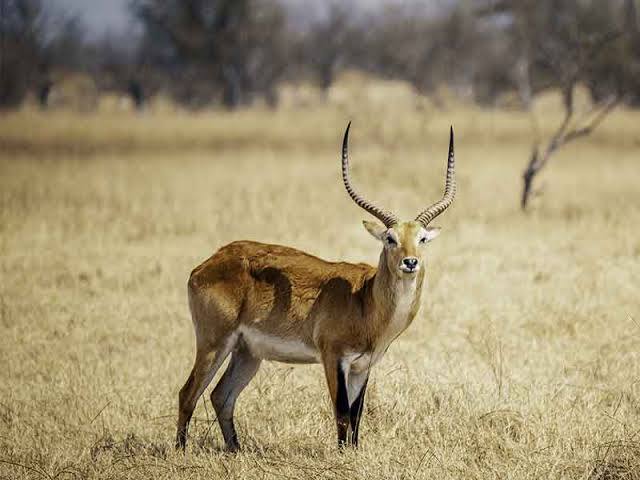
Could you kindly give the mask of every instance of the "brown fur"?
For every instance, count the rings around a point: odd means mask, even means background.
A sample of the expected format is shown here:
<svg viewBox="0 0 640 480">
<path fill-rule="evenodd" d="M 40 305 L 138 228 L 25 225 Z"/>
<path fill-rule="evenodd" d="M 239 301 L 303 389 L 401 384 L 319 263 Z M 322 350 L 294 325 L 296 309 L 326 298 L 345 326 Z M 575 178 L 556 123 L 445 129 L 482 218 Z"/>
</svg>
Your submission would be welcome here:
<svg viewBox="0 0 640 480">
<path fill-rule="evenodd" d="M 332 263 L 293 248 L 247 241 L 234 242 L 222 248 L 192 272 L 188 286 L 191 310 L 197 339 L 197 356 L 193 371 L 181 393 L 178 443 L 184 446 L 187 424 L 196 401 L 206 385 L 210 368 L 221 359 L 212 356 L 212 351 L 225 351 L 226 342 L 242 342 L 241 326 L 245 326 L 276 340 L 299 342 L 311 351 L 317 352 L 324 366 L 332 399 L 336 401 L 336 365 L 346 358 L 368 356 L 368 365 L 354 365 L 354 372 L 367 371 L 373 363 L 377 362 L 392 341 L 409 326 L 418 311 L 424 276 L 423 248 L 418 238 L 428 233 L 437 234 L 436 229 L 426 229 L 416 222 L 401 223 L 390 229 L 365 221 L 365 226 L 373 236 L 385 243 L 377 268 L 364 264 Z M 399 268 L 404 257 L 416 257 L 420 263 L 416 273 L 405 273 Z M 389 235 L 395 239 L 395 246 L 387 243 Z M 237 439 L 227 445 L 233 449 L 237 447 Z M 278 357 L 282 361 L 297 361 Z"/>
</svg>

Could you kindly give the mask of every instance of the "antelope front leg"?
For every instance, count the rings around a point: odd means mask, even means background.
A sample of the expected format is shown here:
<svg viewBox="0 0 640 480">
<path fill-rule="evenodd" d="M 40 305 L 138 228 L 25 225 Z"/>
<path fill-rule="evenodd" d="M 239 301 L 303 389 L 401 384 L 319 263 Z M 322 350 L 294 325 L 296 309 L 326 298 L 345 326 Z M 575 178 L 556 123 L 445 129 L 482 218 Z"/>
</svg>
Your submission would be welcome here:
<svg viewBox="0 0 640 480">
<path fill-rule="evenodd" d="M 358 444 L 359 427 L 364 408 L 364 401 L 369 375 L 369 371 L 367 371 L 356 373 L 350 370 L 348 381 L 348 390 L 350 401 L 350 406 L 351 440 L 353 447 L 357 448 Z"/>
<path fill-rule="evenodd" d="M 333 405 L 336 422 L 338 438 L 338 445 L 341 449 L 346 445 L 348 432 L 350 424 L 350 408 L 348 396 L 346 375 L 342 363 L 337 355 L 330 354 L 324 356 L 323 361 L 326 378 Z"/>
</svg>

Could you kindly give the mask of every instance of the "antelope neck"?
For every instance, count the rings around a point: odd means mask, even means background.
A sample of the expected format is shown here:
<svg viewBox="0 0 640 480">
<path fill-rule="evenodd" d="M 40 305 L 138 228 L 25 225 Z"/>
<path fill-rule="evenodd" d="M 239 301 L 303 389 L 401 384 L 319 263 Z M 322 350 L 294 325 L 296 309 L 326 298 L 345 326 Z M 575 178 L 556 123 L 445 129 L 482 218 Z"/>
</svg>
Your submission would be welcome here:
<svg viewBox="0 0 640 480">
<path fill-rule="evenodd" d="M 373 308 L 370 320 L 372 324 L 373 329 L 379 332 L 383 332 L 395 322 L 405 322 L 407 326 L 411 315 L 417 313 L 424 277 L 424 272 L 422 268 L 414 275 L 403 277 L 389 270 L 385 250 L 380 256 L 377 272 L 371 279 L 372 283 L 370 290 L 370 301 Z"/>
</svg>

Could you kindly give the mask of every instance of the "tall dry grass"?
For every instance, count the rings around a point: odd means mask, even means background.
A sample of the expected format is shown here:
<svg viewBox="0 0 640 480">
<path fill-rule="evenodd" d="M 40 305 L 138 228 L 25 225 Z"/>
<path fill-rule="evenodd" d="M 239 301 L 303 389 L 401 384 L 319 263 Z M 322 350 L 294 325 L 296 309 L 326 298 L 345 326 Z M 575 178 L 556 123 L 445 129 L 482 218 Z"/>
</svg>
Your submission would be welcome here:
<svg viewBox="0 0 640 480">
<path fill-rule="evenodd" d="M 518 210 L 520 175 L 531 145 L 530 122 L 527 115 L 457 106 L 444 111 L 362 103 L 303 110 L 254 110 L 230 114 L 87 114 L 20 112 L 0 119 L 0 478 L 374 478 L 560 478 L 607 479 L 640 478 L 640 316 L 637 305 L 640 270 L 640 168 L 638 157 L 640 114 L 617 111 L 592 137 L 561 150 L 541 179 L 546 188 L 528 216 Z M 339 143 L 347 119 L 352 119 L 353 177 L 362 190 L 407 217 L 441 194 L 449 123 L 456 127 L 459 194 L 454 206 L 436 222 L 445 229 L 431 247 L 427 286 L 418 318 L 375 369 L 370 384 L 359 452 L 337 453 L 331 408 L 320 367 L 266 363 L 238 401 L 237 422 L 244 451 L 227 456 L 206 393 L 197 408 L 186 455 L 173 452 L 177 394 L 191 367 L 194 346 L 184 289 L 190 269 L 220 246 L 234 239 L 247 238 L 293 245 L 331 259 L 375 262 L 380 249 L 359 224 L 364 214 L 347 198 L 339 179 Z M 560 110 L 547 106 L 537 113 L 547 133 L 562 119 Z"/>
</svg>

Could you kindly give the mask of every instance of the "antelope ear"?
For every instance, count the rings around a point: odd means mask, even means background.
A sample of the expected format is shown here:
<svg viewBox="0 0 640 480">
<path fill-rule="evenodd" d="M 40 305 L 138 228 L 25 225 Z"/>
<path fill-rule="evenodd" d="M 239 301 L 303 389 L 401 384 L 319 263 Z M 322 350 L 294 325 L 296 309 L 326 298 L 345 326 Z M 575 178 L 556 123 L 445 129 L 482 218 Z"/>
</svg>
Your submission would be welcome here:
<svg viewBox="0 0 640 480">
<path fill-rule="evenodd" d="M 427 242 L 429 242 L 436 238 L 440 233 L 442 228 L 438 227 L 426 227 L 425 229 L 426 233 L 425 237 Z"/>
<path fill-rule="evenodd" d="M 366 220 L 363 220 L 363 225 L 371 235 L 375 238 L 379 240 L 383 240 L 383 235 L 386 233 L 387 229 L 386 227 L 379 224 L 379 223 Z"/>
</svg>

